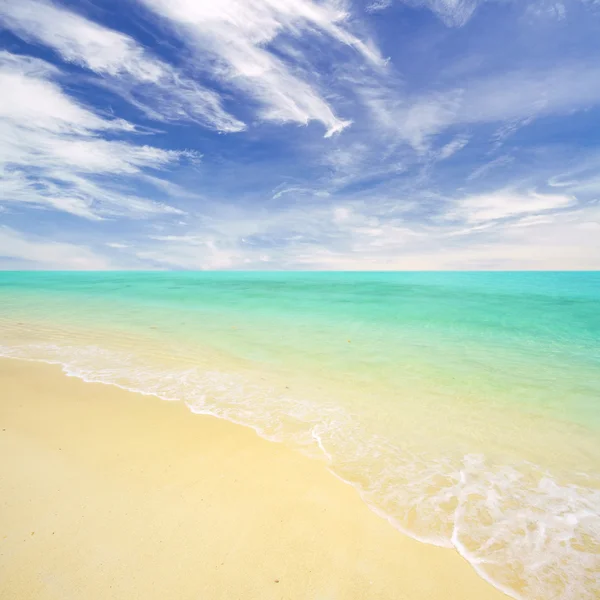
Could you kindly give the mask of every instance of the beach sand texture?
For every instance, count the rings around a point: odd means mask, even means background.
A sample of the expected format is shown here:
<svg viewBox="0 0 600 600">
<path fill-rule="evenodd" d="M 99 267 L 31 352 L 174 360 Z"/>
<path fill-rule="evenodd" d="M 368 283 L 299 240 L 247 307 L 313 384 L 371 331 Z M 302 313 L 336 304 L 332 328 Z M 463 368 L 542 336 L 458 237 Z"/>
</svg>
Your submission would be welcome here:
<svg viewBox="0 0 600 600">
<path fill-rule="evenodd" d="M 57 366 L 17 360 L 0 359 L 0 598 L 21 600 L 116 599 L 303 599 L 322 600 L 367 598 L 492 600 L 506 597 L 476 575 L 471 566 L 454 551 L 425 545 L 400 534 L 362 502 L 355 490 L 333 476 L 320 461 L 312 460 L 280 444 L 262 440 L 250 429 L 208 416 L 191 415 L 185 406 L 65 376 Z"/>
</svg>

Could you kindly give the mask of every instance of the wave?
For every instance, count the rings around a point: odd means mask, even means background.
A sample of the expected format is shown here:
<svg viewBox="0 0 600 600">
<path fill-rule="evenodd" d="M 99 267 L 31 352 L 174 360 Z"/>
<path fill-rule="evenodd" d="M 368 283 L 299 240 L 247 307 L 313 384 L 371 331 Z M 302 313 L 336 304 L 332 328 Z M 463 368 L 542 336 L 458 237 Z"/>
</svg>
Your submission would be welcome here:
<svg viewBox="0 0 600 600">
<path fill-rule="evenodd" d="M 574 474 L 569 481 L 560 480 L 539 466 L 525 461 L 519 464 L 493 464 L 485 455 L 473 453 L 458 457 L 425 455 L 368 432 L 358 416 L 329 402 L 312 400 L 282 393 L 264 382 L 256 383 L 238 373 L 192 367 L 184 368 L 156 366 L 133 354 L 89 345 L 30 344 L 0 346 L 0 356 L 59 364 L 67 375 L 88 381 L 107 384 L 170 401 L 183 401 L 193 413 L 208 414 L 250 427 L 267 440 L 290 443 L 309 455 L 321 457 L 336 476 L 355 487 L 367 505 L 401 531 L 419 541 L 456 549 L 486 581 L 517 600 L 590 600 L 600 597 L 600 478 L 585 473 Z"/>
</svg>

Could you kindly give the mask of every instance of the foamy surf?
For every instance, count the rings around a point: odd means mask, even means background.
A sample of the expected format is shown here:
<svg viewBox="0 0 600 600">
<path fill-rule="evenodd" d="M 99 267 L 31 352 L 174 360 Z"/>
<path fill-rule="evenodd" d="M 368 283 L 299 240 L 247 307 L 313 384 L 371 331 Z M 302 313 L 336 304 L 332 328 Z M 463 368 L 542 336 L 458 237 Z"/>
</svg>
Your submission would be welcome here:
<svg viewBox="0 0 600 600">
<path fill-rule="evenodd" d="M 211 415 L 253 428 L 258 434 L 270 440 L 291 444 L 303 451 L 326 460 L 333 473 L 356 488 L 366 503 L 399 530 L 425 543 L 455 548 L 483 578 L 505 593 L 520 600 L 564 599 L 589 600 L 600 596 L 600 478 L 592 473 L 574 474 L 571 482 L 527 461 L 511 464 L 499 464 L 478 453 L 458 456 L 429 456 L 370 432 L 358 415 L 320 397 L 318 401 L 283 393 L 266 379 L 249 380 L 239 373 L 190 367 L 162 369 L 131 353 L 119 352 L 95 346 L 73 346 L 53 344 L 0 345 L 0 356 L 60 364 L 67 375 L 88 381 L 107 384 L 170 401 L 183 401 L 193 413 Z"/>
</svg>

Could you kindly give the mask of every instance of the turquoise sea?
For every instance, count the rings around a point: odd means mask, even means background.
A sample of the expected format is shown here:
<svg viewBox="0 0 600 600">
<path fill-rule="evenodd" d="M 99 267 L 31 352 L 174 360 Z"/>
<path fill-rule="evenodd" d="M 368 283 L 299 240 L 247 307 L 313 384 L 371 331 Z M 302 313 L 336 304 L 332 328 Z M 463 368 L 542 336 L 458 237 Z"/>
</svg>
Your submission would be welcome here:
<svg viewBox="0 0 600 600">
<path fill-rule="evenodd" d="M 0 272 L 0 355 L 59 363 L 68 374 L 186 403 L 192 412 L 216 415 L 254 428 L 259 434 L 326 461 L 332 472 L 355 487 L 366 503 L 401 531 L 427 543 L 455 548 L 488 581 L 514 598 L 536 600 L 600 598 L 600 272 L 592 273 L 332 273 Z"/>
</svg>

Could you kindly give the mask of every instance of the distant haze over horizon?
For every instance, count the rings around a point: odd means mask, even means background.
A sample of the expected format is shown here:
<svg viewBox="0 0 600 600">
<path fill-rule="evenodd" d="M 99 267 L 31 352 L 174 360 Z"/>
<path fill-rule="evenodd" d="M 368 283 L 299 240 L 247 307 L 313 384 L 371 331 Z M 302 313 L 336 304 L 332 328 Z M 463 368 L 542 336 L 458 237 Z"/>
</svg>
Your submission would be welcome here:
<svg viewBox="0 0 600 600">
<path fill-rule="evenodd" d="M 22 0 L 0 2 L 0 269 L 107 270 L 600 270 L 600 3 L 595 0 L 91 0 Z"/>
</svg>

